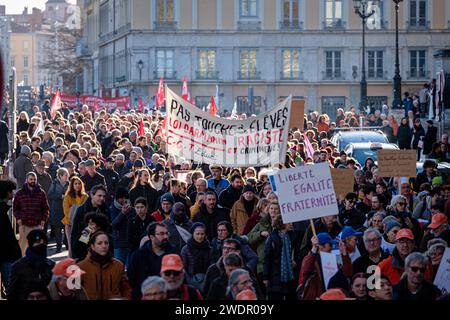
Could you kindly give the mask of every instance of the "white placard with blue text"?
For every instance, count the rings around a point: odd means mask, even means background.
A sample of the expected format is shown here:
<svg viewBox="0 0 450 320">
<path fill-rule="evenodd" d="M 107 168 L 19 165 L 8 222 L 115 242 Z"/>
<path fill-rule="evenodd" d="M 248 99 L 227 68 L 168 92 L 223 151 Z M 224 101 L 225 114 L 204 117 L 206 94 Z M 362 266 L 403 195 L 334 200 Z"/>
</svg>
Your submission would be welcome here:
<svg viewBox="0 0 450 320">
<path fill-rule="evenodd" d="M 325 163 L 310 165 L 280 170 L 274 173 L 274 182 L 277 191 L 282 217 L 283 223 L 289 223 L 338 214 L 338 207 L 332 178 L 329 165 Z"/>
</svg>

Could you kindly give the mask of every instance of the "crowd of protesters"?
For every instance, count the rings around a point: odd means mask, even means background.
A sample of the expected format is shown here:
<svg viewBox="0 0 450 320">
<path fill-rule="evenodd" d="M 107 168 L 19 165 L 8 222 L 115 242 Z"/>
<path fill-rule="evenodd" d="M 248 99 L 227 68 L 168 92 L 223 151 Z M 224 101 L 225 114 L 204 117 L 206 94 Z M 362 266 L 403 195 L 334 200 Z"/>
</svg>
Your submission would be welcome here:
<svg viewBox="0 0 450 320">
<path fill-rule="evenodd" d="M 339 200 L 339 215 L 314 219 L 315 233 L 308 222 L 283 224 L 276 193 L 272 192 L 266 168 L 226 168 L 219 165 L 196 164 L 167 154 L 162 124 L 164 117 L 158 110 L 151 113 L 90 111 L 86 105 L 74 113 L 65 106 L 51 120 L 48 103 L 42 107 L 34 106 L 31 119 L 25 111 L 19 114 L 14 180 L 0 180 L 0 267 L 4 295 L 11 300 L 87 300 L 124 299 L 161 300 L 170 299 L 193 300 L 265 300 L 319 299 L 398 300 L 431 300 L 446 297 L 433 283 L 444 252 L 450 243 L 450 187 L 448 177 L 437 170 L 438 163 L 449 159 L 449 142 L 446 133 L 439 138 L 431 120 L 426 131 L 420 123 L 419 112 L 412 111 L 398 123 L 387 109 L 369 110 L 363 126 L 379 126 L 389 139 L 404 149 L 420 147 L 427 159 L 416 178 L 381 177 L 372 158 L 360 163 L 334 147 L 330 140 L 338 128 L 359 127 L 361 118 L 354 108 L 347 112 L 338 108 L 336 120 L 315 112 L 305 115 L 305 128 L 291 129 L 285 162 L 277 166 L 284 168 L 326 162 L 332 167 L 353 169 L 355 179 L 354 190 Z M 326 286 L 322 273 L 320 252 L 339 252 L 339 269 Z M 67 249 L 69 257 L 55 264 L 47 255 L 49 241 L 56 242 L 56 252 Z M 380 287 L 367 286 L 371 266 L 378 266 L 381 271 Z M 11 208 L 17 225 L 19 242 L 7 216 Z M 303 131 L 314 149 L 313 155 L 308 154 Z M 69 286 L 68 278 L 79 277 L 79 286 Z M 177 171 L 189 172 L 183 180 Z"/>
</svg>

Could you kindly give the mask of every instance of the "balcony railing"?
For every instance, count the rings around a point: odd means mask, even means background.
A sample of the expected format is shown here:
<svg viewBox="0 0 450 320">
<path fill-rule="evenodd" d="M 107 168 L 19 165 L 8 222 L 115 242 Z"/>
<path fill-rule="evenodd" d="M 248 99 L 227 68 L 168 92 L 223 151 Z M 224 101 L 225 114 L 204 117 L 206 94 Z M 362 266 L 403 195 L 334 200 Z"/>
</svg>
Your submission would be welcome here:
<svg viewBox="0 0 450 320">
<path fill-rule="evenodd" d="M 259 71 L 248 71 L 242 72 L 244 71 L 239 71 L 237 72 L 238 78 L 238 80 L 260 80 L 261 78 L 261 72 Z"/>
<path fill-rule="evenodd" d="M 175 71 L 154 71 L 154 79 L 159 79 L 162 77 L 164 77 L 164 79 L 172 80 L 177 78 L 177 72 Z"/>
<path fill-rule="evenodd" d="M 261 30 L 261 21 L 238 21 L 237 26 L 238 30 L 254 30 L 256 31 Z"/>
<path fill-rule="evenodd" d="M 345 71 L 336 71 L 330 72 L 322 71 L 322 79 L 325 80 L 345 80 Z"/>
<path fill-rule="evenodd" d="M 280 30 L 302 30 L 303 28 L 303 21 L 299 21 L 298 19 L 293 19 L 295 20 L 284 20 L 280 22 Z"/>
<path fill-rule="evenodd" d="M 280 80 L 303 80 L 303 71 L 293 71 L 287 72 L 281 71 L 280 74 Z"/>
<path fill-rule="evenodd" d="M 424 70 L 408 70 L 407 72 L 406 70 L 407 79 L 412 79 L 410 80 L 419 79 L 430 79 L 431 75 L 431 73 L 428 69 L 428 71 Z"/>
<path fill-rule="evenodd" d="M 346 22 L 341 19 L 325 19 L 325 21 L 323 21 L 323 28 L 329 30 L 340 30 L 345 29 L 346 23 Z"/>
<path fill-rule="evenodd" d="M 114 35 L 114 32 L 110 32 L 105 34 L 100 34 L 99 37 L 99 41 L 101 42 L 105 42 L 110 40 L 113 39 Z"/>
<path fill-rule="evenodd" d="M 168 31 L 177 29 L 177 22 L 175 21 L 163 20 L 159 20 L 161 21 L 155 21 L 154 24 L 154 28 L 155 30 L 164 31 Z"/>
<path fill-rule="evenodd" d="M 126 80 L 126 76 L 119 76 L 121 77 L 116 77 L 115 80 L 117 82 L 125 82 Z"/>
<path fill-rule="evenodd" d="M 219 71 L 205 70 L 203 71 L 196 71 L 196 79 L 201 80 L 217 80 L 219 77 Z"/>
<path fill-rule="evenodd" d="M 429 21 L 425 19 L 417 19 L 419 20 L 414 20 L 406 21 L 408 31 L 409 30 L 426 30 L 430 29 L 430 25 L 431 25 L 430 21 Z"/>
</svg>

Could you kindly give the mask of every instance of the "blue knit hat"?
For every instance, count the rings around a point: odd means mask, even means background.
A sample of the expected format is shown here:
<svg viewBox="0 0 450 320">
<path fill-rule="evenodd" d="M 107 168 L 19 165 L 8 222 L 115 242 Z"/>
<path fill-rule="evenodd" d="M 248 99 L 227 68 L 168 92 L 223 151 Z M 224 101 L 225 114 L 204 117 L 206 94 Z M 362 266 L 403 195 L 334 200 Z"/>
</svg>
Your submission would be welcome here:
<svg viewBox="0 0 450 320">
<path fill-rule="evenodd" d="M 160 201 L 161 205 L 163 201 L 165 201 L 169 202 L 173 205 L 175 201 L 174 197 L 173 196 L 170 192 L 165 193 L 162 197 L 161 195 Z"/>
<path fill-rule="evenodd" d="M 206 230 L 206 227 L 204 223 L 200 222 L 195 222 L 192 226 L 190 230 L 190 233 L 193 234 L 196 228 L 200 227 Z"/>
</svg>

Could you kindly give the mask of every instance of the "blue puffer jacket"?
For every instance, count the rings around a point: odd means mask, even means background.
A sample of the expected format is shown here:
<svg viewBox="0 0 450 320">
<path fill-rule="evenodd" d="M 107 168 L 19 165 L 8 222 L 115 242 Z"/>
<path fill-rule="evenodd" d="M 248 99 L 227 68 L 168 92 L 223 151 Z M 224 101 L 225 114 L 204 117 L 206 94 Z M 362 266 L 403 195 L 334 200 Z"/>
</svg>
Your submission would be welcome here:
<svg viewBox="0 0 450 320">
<path fill-rule="evenodd" d="M 230 184 L 231 183 L 227 180 L 223 178 L 222 178 L 216 188 L 213 177 L 207 181 L 208 183 L 208 188 L 212 189 L 216 192 L 217 196 L 219 196 L 221 192 L 227 188 Z"/>
<path fill-rule="evenodd" d="M 111 222 L 113 243 L 114 244 L 114 248 L 118 248 L 125 249 L 129 247 L 127 233 L 127 229 L 128 221 L 133 215 L 134 209 L 127 215 L 121 213 L 121 207 L 115 200 L 108 209 L 109 218 Z"/>
</svg>

